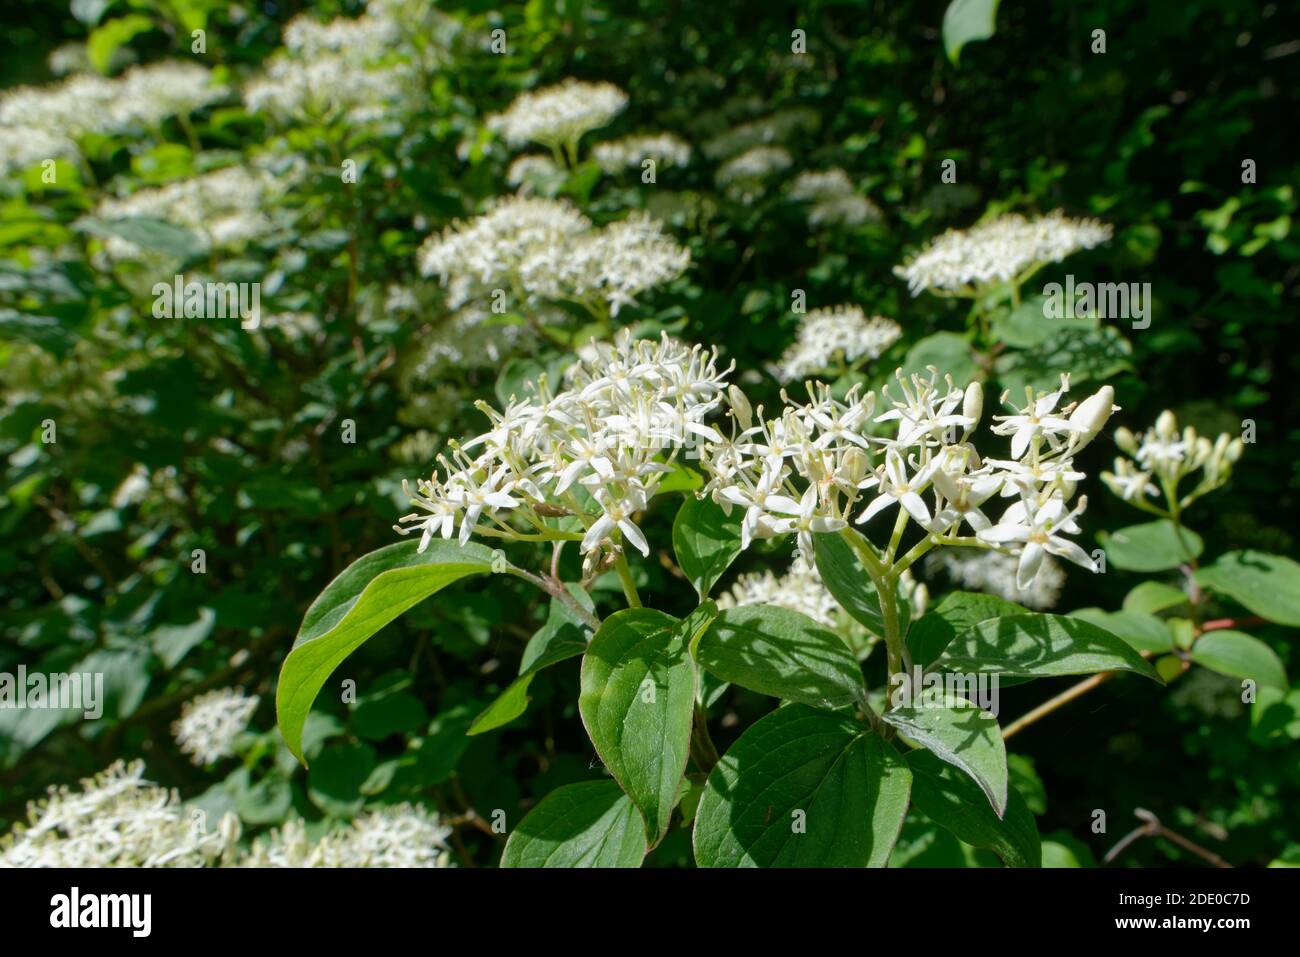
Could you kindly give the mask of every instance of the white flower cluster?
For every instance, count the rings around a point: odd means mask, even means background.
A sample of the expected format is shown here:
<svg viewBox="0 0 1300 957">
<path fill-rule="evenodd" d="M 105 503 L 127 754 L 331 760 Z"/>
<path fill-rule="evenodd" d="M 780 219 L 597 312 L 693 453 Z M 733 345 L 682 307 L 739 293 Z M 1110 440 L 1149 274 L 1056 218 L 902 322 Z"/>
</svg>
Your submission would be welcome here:
<svg viewBox="0 0 1300 957">
<path fill-rule="evenodd" d="M 1083 475 L 1073 468 L 1073 454 L 1094 438 L 1113 410 L 1113 390 L 1107 386 L 1081 403 L 1056 411 L 1069 383 L 1063 375 L 1059 391 L 1041 395 L 1028 394 L 1025 407 L 995 418 L 992 433 L 1011 436 L 1011 459 L 984 458 L 970 440 L 983 412 L 982 388 L 975 382 L 962 391 L 932 368 L 930 376 L 897 374 L 901 396 L 881 388 L 882 413 L 876 414 L 877 394 L 853 389 L 841 400 L 826 386 L 809 386 L 809 404 L 786 403 L 779 419 L 754 419 L 747 402 L 735 392 L 728 393 L 740 431 L 721 443 L 705 443 L 701 461 L 711 477 L 704 490 L 726 509 L 742 508 L 742 546 L 757 538 L 796 533 L 801 552 L 811 555 L 812 535 L 863 523 L 895 506 L 939 541 L 954 540 L 965 524 L 975 535 L 962 540 L 1018 554 L 1017 583 L 1028 588 L 1048 552 L 1095 570 L 1091 557 L 1063 535 L 1080 532 L 1074 520 L 1087 504 L 1083 497 L 1072 509 L 1067 505 Z M 993 496 L 1014 499 L 996 524 L 983 511 Z M 895 437 L 872 436 L 867 430 L 880 423 L 896 423 Z"/>
<path fill-rule="evenodd" d="M 563 171 L 550 156 L 539 154 L 525 154 L 515 159 L 508 168 L 506 174 L 506 183 L 512 187 L 534 187 L 560 177 Z"/>
<path fill-rule="evenodd" d="M 787 383 L 853 363 L 861 359 L 875 360 L 901 336 L 901 328 L 891 320 L 880 316 L 867 317 L 860 307 L 850 305 L 813 310 L 802 318 L 795 341 L 772 367 L 773 373 L 782 381 Z"/>
<path fill-rule="evenodd" d="M 868 199 L 856 193 L 848 176 L 842 169 L 834 167 L 824 171 L 809 171 L 799 174 L 790 185 L 789 194 L 793 200 L 810 203 L 808 214 L 809 225 L 815 228 L 822 226 L 840 226 L 853 227 L 882 217 L 878 207 Z"/>
<path fill-rule="evenodd" d="M 789 152 L 782 147 L 766 146 L 756 146 L 729 160 L 720 167 L 715 175 L 715 181 L 733 199 L 748 204 L 760 193 L 766 179 L 788 168 L 793 163 Z"/>
<path fill-rule="evenodd" d="M 1244 449 L 1243 441 L 1223 432 L 1213 442 L 1189 425 L 1180 431 L 1173 411 L 1165 410 L 1158 417 L 1154 426 L 1139 438 L 1126 428 L 1118 428 L 1113 436 L 1118 447 L 1133 458 L 1116 457 L 1113 472 L 1101 472 L 1101 479 L 1113 493 L 1126 501 L 1139 505 L 1143 504 L 1143 496 L 1158 497 L 1158 482 L 1172 502 L 1184 507 L 1195 499 L 1225 484 Z M 1192 491 L 1177 499 L 1176 486 L 1181 480 L 1199 469 L 1204 470 L 1201 479 Z"/>
<path fill-rule="evenodd" d="M 724 609 L 755 604 L 771 604 L 797 611 L 830 628 L 838 628 L 842 614 L 838 603 L 825 586 L 815 564 L 806 559 L 803 555 L 797 555 L 784 576 L 778 576 L 770 570 L 739 575 L 732 589 L 718 597 L 716 603 L 719 609 Z"/>
<path fill-rule="evenodd" d="M 1045 610 L 1055 605 L 1065 584 L 1065 573 L 1057 562 L 1049 558 L 1044 560 L 1036 577 L 1026 589 L 1017 585 L 1017 562 L 1016 557 L 998 552 L 977 551 L 961 548 L 945 548 L 926 557 L 927 571 L 943 571 L 953 584 L 966 588 L 986 592 L 1035 610 Z"/>
<path fill-rule="evenodd" d="M 640 212 L 598 230 L 570 204 L 554 200 L 515 196 L 500 200 L 486 213 L 469 222 L 452 224 L 439 236 L 429 238 L 418 253 L 422 275 L 437 275 L 448 287 L 449 302 L 455 309 L 472 298 L 493 295 L 497 289 L 508 290 L 529 304 L 541 300 L 574 300 L 595 308 L 601 302 L 613 315 L 647 289 L 678 277 L 689 266 L 690 252 L 663 234 L 661 224 Z"/>
<path fill-rule="evenodd" d="M 205 693 L 184 704 L 180 718 L 172 725 L 172 732 L 181 751 L 191 756 L 193 764 L 205 766 L 234 754 L 233 743 L 245 730 L 259 702 L 258 696 L 247 696 L 232 687 Z"/>
<path fill-rule="evenodd" d="M 47 64 L 51 72 L 57 76 L 65 76 L 76 73 L 87 73 L 92 72 L 94 68 L 89 59 L 87 47 L 84 43 L 69 42 L 56 48 L 47 56 Z"/>
<path fill-rule="evenodd" d="M 119 761 L 98 776 L 83 781 L 81 791 L 53 787 L 44 801 L 29 805 L 28 822 L 0 839 L 0 869 L 35 867 L 258 867 L 411 868 L 451 866 L 447 839 L 451 833 L 434 811 L 408 804 L 389 806 L 356 819 L 350 826 L 328 832 L 314 843 L 300 819 L 293 819 L 253 843 L 247 853 L 240 850 L 241 823 L 233 811 L 224 814 L 214 831 L 206 830 L 204 814 L 181 803 L 177 794 L 144 780 L 144 763 Z"/>
<path fill-rule="evenodd" d="M 739 125 L 708 141 L 703 148 L 704 155 L 715 160 L 733 156 L 759 146 L 783 143 L 796 134 L 816 130 L 821 119 L 815 110 L 803 108 L 785 110 Z"/>
<path fill-rule="evenodd" d="M 568 371 L 566 389 L 553 394 L 543 379 L 535 397 L 513 400 L 502 412 L 480 403 L 492 429 L 438 457 L 442 472 L 419 482 L 411 501 L 421 510 L 401 518 L 398 533 L 420 532 L 422 551 L 433 537 L 468 539 L 474 534 L 502 538 L 563 537 L 578 541 L 591 569 L 626 541 L 645 555 L 650 547 L 632 517 L 645 508 L 681 447 L 697 439 L 722 441 L 704 419 L 721 404 L 726 372 L 718 372 L 715 354 L 700 347 L 689 348 L 664 337 L 658 342 L 632 340 L 624 329 L 613 344 L 598 344 L 595 358 L 582 360 Z M 510 518 L 525 530 L 506 524 Z"/>
<path fill-rule="evenodd" d="M 691 259 L 689 250 L 664 235 L 662 223 L 641 212 L 635 212 L 623 220 L 614 222 L 601 229 L 573 236 L 567 244 L 540 247 L 520 265 L 519 275 L 524 288 L 547 300 L 570 299 L 589 304 L 603 302 L 615 317 L 622 307 L 635 304 L 637 296 L 649 289 L 676 279 L 689 267 Z"/>
<path fill-rule="evenodd" d="M 123 198 L 105 197 L 99 204 L 96 215 L 107 220 L 138 218 L 159 219 L 190 230 L 214 248 L 234 247 L 262 238 L 274 230 L 275 224 L 265 211 L 273 205 L 271 200 L 285 189 L 292 176 L 278 177 L 268 170 L 239 166 L 230 166 L 158 187 L 142 189 Z M 106 240 L 105 247 L 110 259 L 138 258 L 140 247 L 124 238 L 113 236 Z"/>
<path fill-rule="evenodd" d="M 265 837 L 255 840 L 248 854 L 239 862 L 239 866 L 282 868 L 426 868 L 451 866 L 447 840 L 452 830 L 442 825 L 437 814 L 419 806 L 400 804 L 374 811 L 354 821 L 350 827 L 328 833 L 317 842 L 312 842 L 301 820 L 292 819 Z"/>
<path fill-rule="evenodd" d="M 416 72 L 408 56 L 393 57 L 402 37 L 401 25 L 390 12 L 372 4 L 372 10 L 357 18 L 339 18 L 324 24 L 308 14 L 298 15 L 284 27 L 285 52 L 269 60 L 265 74 L 245 87 L 244 100 L 250 112 L 267 112 L 282 120 L 302 119 L 303 114 L 328 121 L 341 118 L 359 124 L 383 118 L 391 107 L 412 91 Z"/>
<path fill-rule="evenodd" d="M 487 126 L 501 135 L 509 146 L 517 148 L 531 142 L 552 148 L 566 147 L 573 148 L 584 133 L 605 126 L 627 106 L 628 95 L 612 84 L 607 82 L 589 83 L 570 78 L 556 85 L 519 95 L 504 112 L 489 117 Z"/>
<path fill-rule="evenodd" d="M 497 367 L 508 357 L 524 350 L 536 341 L 537 335 L 531 326 L 518 323 L 502 323 L 495 321 L 500 318 L 481 306 L 471 305 L 460 309 L 433 325 L 427 326 L 416 333 L 408 347 L 411 351 L 403 361 L 400 377 L 404 387 L 410 389 L 432 386 L 454 369 L 476 369 Z"/>
<path fill-rule="evenodd" d="M 29 806 L 27 826 L 19 825 L 12 834 L 0 841 L 0 867 L 198 867 L 214 863 L 230 850 L 239 835 L 239 824 L 232 812 L 225 815 L 214 832 L 206 831 L 201 815 L 186 809 L 175 792 L 151 785 L 144 777 L 143 762 L 126 763 L 119 761 L 97 777 L 83 781 L 80 793 L 67 788 L 52 788 L 46 800 Z"/>
<path fill-rule="evenodd" d="M 113 79 L 93 74 L 76 74 L 55 85 L 44 87 L 19 87 L 0 95 L 0 174 L 28 167 L 45 159 L 78 157 L 77 140 L 92 134 L 108 135 L 140 127 L 154 128 L 171 116 L 192 112 L 226 96 L 229 89 L 213 82 L 209 71 L 198 64 L 168 61 L 136 67 Z"/>
<path fill-rule="evenodd" d="M 691 153 L 690 145 L 674 135 L 665 133 L 656 135 L 636 135 L 597 144 L 592 151 L 593 158 L 605 173 L 612 174 L 627 168 L 640 168 L 646 159 L 653 160 L 656 166 L 671 167 L 681 167 L 689 164 Z"/>
<path fill-rule="evenodd" d="M 1070 219 L 1057 211 L 1049 215 L 1030 219 L 1018 214 L 1004 215 L 966 230 L 949 230 L 938 237 L 905 264 L 895 268 L 895 274 L 907 281 L 913 296 L 927 289 L 942 294 L 973 296 L 991 285 L 1024 280 L 1030 272 L 1047 263 L 1058 262 L 1079 250 L 1092 248 L 1110 239 L 1113 231 L 1110 226 L 1093 219 Z"/>
</svg>

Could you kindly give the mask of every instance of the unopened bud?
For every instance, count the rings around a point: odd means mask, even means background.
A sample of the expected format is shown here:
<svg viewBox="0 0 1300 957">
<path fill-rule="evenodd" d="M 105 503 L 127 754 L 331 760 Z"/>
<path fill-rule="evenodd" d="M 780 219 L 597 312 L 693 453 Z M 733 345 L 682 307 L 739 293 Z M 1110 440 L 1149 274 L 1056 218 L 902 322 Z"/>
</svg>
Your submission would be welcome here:
<svg viewBox="0 0 1300 957">
<path fill-rule="evenodd" d="M 848 482 L 855 486 L 865 478 L 869 468 L 869 462 L 865 453 L 857 447 L 852 447 L 843 454 L 842 463 L 843 477 Z"/>
<path fill-rule="evenodd" d="M 1164 410 L 1157 419 L 1155 425 L 1155 430 L 1161 438 L 1170 439 L 1174 437 L 1177 431 L 1177 421 L 1173 412 L 1169 410 Z"/>
<path fill-rule="evenodd" d="M 964 394 L 962 415 L 972 420 L 971 428 L 977 425 L 982 415 L 983 401 L 982 385 L 978 382 L 971 382 L 967 387 Z"/>
<path fill-rule="evenodd" d="M 1094 439 L 1105 425 L 1115 408 L 1113 404 L 1114 396 L 1113 387 L 1106 385 L 1081 403 L 1070 416 L 1070 423 L 1077 430 L 1076 439 L 1077 447 L 1081 447 Z"/>
<path fill-rule="evenodd" d="M 1131 456 L 1136 455 L 1138 448 L 1138 444 L 1134 435 L 1128 428 L 1120 426 L 1113 434 L 1114 440 L 1117 446 L 1127 454 Z"/>
<path fill-rule="evenodd" d="M 749 429 L 752 425 L 752 408 L 746 396 L 735 384 L 728 386 L 728 398 L 730 406 L 742 429 Z"/>
</svg>

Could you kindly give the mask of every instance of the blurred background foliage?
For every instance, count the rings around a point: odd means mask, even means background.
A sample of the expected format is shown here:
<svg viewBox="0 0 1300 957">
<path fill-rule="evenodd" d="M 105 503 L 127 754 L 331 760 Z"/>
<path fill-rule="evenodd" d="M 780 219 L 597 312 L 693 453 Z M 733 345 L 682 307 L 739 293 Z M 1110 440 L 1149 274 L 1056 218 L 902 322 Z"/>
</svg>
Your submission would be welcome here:
<svg viewBox="0 0 1300 957">
<path fill-rule="evenodd" d="M 236 809 L 250 832 L 298 813 L 309 821 L 350 818 L 368 806 L 418 799 L 454 816 L 502 809 L 512 822 L 555 786 L 600 775 L 576 714 L 577 668 L 552 668 L 533 682 L 528 713 L 500 732 L 467 738 L 468 723 L 511 681 L 522 649 L 548 611 L 535 595 L 472 583 L 440 594 L 369 642 L 339 673 L 358 682 L 355 704 L 322 699 L 308 731 L 309 771 L 294 765 L 274 731 L 274 678 L 308 604 L 349 561 L 392 540 L 391 524 L 406 508 L 398 483 L 426 469 L 435 450 L 483 421 L 471 404 L 548 357 L 454 364 L 426 376 L 410 360 L 448 313 L 435 289 L 412 310 L 391 309 L 391 287 L 418 287 L 415 251 L 426 236 L 503 192 L 511 155 L 484 124 L 523 90 L 573 77 L 612 82 L 629 93 L 629 108 L 595 138 L 669 130 L 693 145 L 692 162 L 651 184 L 581 166 L 561 189 L 599 223 L 649 208 L 694 255 L 688 274 L 620 315 L 620 321 L 720 346 L 755 394 L 775 399 L 779 385 L 763 371 L 795 337 L 792 295 L 803 289 L 810 307 L 852 302 L 899 321 L 905 336 L 866 375 L 873 382 L 938 347 L 948 363 L 1004 383 L 1015 379 L 997 340 L 950 348 L 967 331 L 961 302 L 910 294 L 891 269 L 928 238 L 994 211 L 1064 211 L 1113 223 L 1114 240 L 1040 275 L 1152 284 L 1153 322 L 1114 341 L 1078 343 L 1086 377 L 1113 382 L 1123 424 L 1142 429 L 1165 407 L 1204 433 L 1258 429 L 1231 483 L 1188 516 L 1212 555 L 1240 547 L 1296 555 L 1300 354 L 1294 347 L 1299 249 L 1292 223 L 1299 161 L 1285 131 L 1295 125 L 1300 19 L 1291 5 L 1227 0 L 1121 0 L 1000 4 L 995 35 L 946 57 L 942 2 L 527 2 L 444 2 L 423 41 L 443 48 L 408 110 L 375 123 L 277 122 L 245 110 L 236 94 L 144 137 L 100 137 L 49 186 L 36 171 L 10 172 L 0 193 L 0 357 L 5 401 L 0 422 L 0 670 L 104 671 L 110 703 L 100 722 L 58 712 L 0 711 L 0 824 L 21 818 L 26 801 L 125 757 L 144 757 L 151 777 L 212 810 Z M 1165 691 L 1121 677 L 1014 738 L 1014 778 L 1060 863 L 1095 864 L 1144 808 L 1236 865 L 1300 862 L 1300 691 L 1269 712 L 1242 704 L 1237 681 L 1197 669 Z M 304 177 L 276 201 L 289 216 L 273 240 L 205 259 L 212 276 L 262 281 L 265 311 L 311 315 L 306 327 L 153 319 L 145 290 L 172 271 L 104 263 L 98 237 L 74 226 L 102 197 L 188 177 L 218 156 L 298 158 Z M 205 0 L 7 0 L 0 46 L 0 87 L 53 83 L 49 54 L 74 42 L 108 73 L 167 57 L 198 61 L 236 89 L 278 49 L 282 25 L 305 11 L 322 20 L 359 13 L 357 3 L 236 3 Z M 178 753 L 168 731 L 185 700 L 230 685 L 262 697 L 240 757 L 199 769 Z M 842 167 L 881 215 L 849 228 L 815 228 L 780 186 L 801 170 Z M 745 203 L 717 187 L 714 175 L 736 138 L 776 128 L 794 164 Z M 1115 607 L 1143 576 L 1113 568 L 1099 577 L 1072 574 L 1058 608 Z M 906 831 L 898 863 L 987 863 L 950 837 Z M 649 565 L 641 593 L 671 612 L 689 611 L 692 596 L 665 556 Z M 503 837 L 473 826 L 456 828 L 460 863 L 494 864 Z M 1204 864 L 1173 844 L 1153 839 L 1128 848 L 1120 865 Z M 1135 520 L 1092 479 L 1086 535 Z M 1041 682 L 1003 690 L 1003 714 L 1020 715 L 1058 689 Z M 771 703 L 733 690 L 723 727 L 742 727 Z M 1256 632 L 1298 673 L 1293 630 L 1270 626 Z M 687 864 L 688 832 L 676 828 L 648 863 Z M 1057 355 L 1028 347 L 1021 363 L 1050 379 Z M 1081 461 L 1091 477 L 1107 466 L 1114 448 L 1099 441 Z M 360 181 L 341 183 L 340 160 L 355 160 Z M 491 30 L 505 29 L 507 52 L 489 52 Z M 807 54 L 791 54 L 792 30 L 806 30 Z M 192 29 L 206 30 L 206 53 L 191 53 Z M 672 513 L 649 517 L 665 543 Z M 1096 808 L 1108 813 L 1107 834 L 1090 829 Z M 940 182 L 945 159 L 956 160 L 956 183 Z M 741 572 L 770 561 L 762 552 L 745 557 Z"/>
</svg>

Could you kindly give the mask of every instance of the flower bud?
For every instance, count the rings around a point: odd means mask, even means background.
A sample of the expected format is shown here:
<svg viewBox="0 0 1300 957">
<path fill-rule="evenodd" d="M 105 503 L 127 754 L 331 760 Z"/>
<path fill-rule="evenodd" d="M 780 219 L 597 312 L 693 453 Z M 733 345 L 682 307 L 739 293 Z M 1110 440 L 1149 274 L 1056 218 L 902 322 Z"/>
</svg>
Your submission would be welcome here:
<svg viewBox="0 0 1300 957">
<path fill-rule="evenodd" d="M 869 468 L 869 462 L 865 453 L 857 447 L 852 447 L 843 454 L 842 463 L 843 479 L 855 486 L 865 478 Z"/>
<path fill-rule="evenodd" d="M 1157 419 L 1155 425 L 1155 430 L 1160 437 L 1164 439 L 1172 439 L 1175 435 L 1177 431 L 1177 421 L 1173 412 L 1169 410 L 1164 410 Z"/>
<path fill-rule="evenodd" d="M 1241 439 L 1237 438 L 1229 442 L 1225 451 L 1225 458 L 1230 463 L 1235 463 L 1240 459 L 1244 451 L 1244 445 Z"/>
<path fill-rule="evenodd" d="M 1136 438 L 1132 432 L 1126 427 L 1120 426 L 1113 434 L 1114 440 L 1117 446 L 1127 454 L 1131 456 L 1136 455 L 1138 448 L 1138 444 Z"/>
<path fill-rule="evenodd" d="M 971 382 L 967 387 L 964 394 L 962 415 L 972 420 L 970 428 L 974 428 L 978 423 L 982 415 L 983 401 L 982 385 L 978 382 Z"/>
<path fill-rule="evenodd" d="M 752 408 L 746 396 L 735 384 L 728 386 L 728 398 L 730 406 L 742 429 L 749 429 L 752 425 Z"/>
<path fill-rule="evenodd" d="M 1081 403 L 1070 416 L 1070 424 L 1077 429 L 1076 447 L 1082 447 L 1095 438 L 1104 426 L 1115 408 L 1113 404 L 1114 392 L 1112 386 L 1106 385 Z"/>
<path fill-rule="evenodd" d="M 242 832 L 240 818 L 232 811 L 227 811 L 220 819 L 218 831 L 224 844 L 228 846 L 233 845 L 238 842 Z"/>
</svg>

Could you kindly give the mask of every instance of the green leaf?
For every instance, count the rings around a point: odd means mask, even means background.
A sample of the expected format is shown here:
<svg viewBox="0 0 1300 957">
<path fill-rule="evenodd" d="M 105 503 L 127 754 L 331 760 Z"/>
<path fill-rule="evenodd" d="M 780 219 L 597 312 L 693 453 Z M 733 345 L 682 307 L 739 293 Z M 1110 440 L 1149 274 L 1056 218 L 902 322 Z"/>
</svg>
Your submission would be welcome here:
<svg viewBox="0 0 1300 957">
<path fill-rule="evenodd" d="M 1030 349 L 1005 351 L 993 364 L 1001 386 L 1016 395 L 1023 394 L 1026 385 L 1038 390 L 1056 388 L 1061 373 L 1071 373 L 1071 383 L 1104 379 L 1131 366 L 1132 345 L 1112 326 L 1101 326 L 1092 321 L 1086 329 L 1082 324 L 1051 320 L 1058 327 L 1047 339 Z"/>
<path fill-rule="evenodd" d="M 314 761 L 308 775 L 308 790 L 312 801 L 328 814 L 349 818 L 359 812 L 363 806 L 365 797 L 361 789 L 377 765 L 376 750 L 368 744 L 356 742 L 339 742 L 326 747 Z"/>
<path fill-rule="evenodd" d="M 1132 589 L 1125 598 L 1122 606 L 1124 611 L 1153 614 L 1180 606 L 1188 601 L 1188 597 L 1181 589 L 1156 581 L 1144 581 Z"/>
<path fill-rule="evenodd" d="M 1122 528 L 1112 533 L 1100 532 L 1097 537 L 1112 564 L 1123 570 L 1143 572 L 1155 572 L 1175 568 L 1199 556 L 1203 549 L 1203 542 L 1196 533 L 1184 527 L 1179 531 L 1170 520 L 1160 520 Z"/>
<path fill-rule="evenodd" d="M 646 852 L 643 824 L 636 808 L 614 781 L 602 780 L 576 783 L 560 787 L 546 796 L 523 818 L 507 840 L 499 866 L 508 868 L 638 867 Z"/>
<path fill-rule="evenodd" d="M 732 516 L 727 516 L 722 507 L 711 500 L 687 496 L 678 511 L 672 527 L 672 540 L 678 564 L 694 586 L 701 600 L 705 599 L 716 582 L 741 552 L 740 512 L 734 508 Z"/>
<path fill-rule="evenodd" d="M 1077 618 L 1040 614 L 1022 614 L 989 619 L 956 636 L 936 665 L 946 671 L 975 674 L 994 674 L 1029 677 L 1087 674 L 1113 670 L 1132 671 L 1159 682 L 1160 678 L 1150 664 L 1123 640 L 1095 625 Z"/>
<path fill-rule="evenodd" d="M 857 659 L 842 639 L 807 616 L 793 610 L 760 603 L 723 610 L 700 639 L 696 655 L 700 666 L 719 678 L 760 693 L 832 710 L 849 706 L 862 695 L 862 676 Z"/>
<path fill-rule="evenodd" d="M 601 759 L 644 816 L 651 848 L 666 834 L 687 762 L 697 681 L 695 667 L 688 650 L 689 637 L 681 620 L 652 609 L 630 608 L 606 618 L 583 656 L 578 707 L 585 727 Z"/>
<path fill-rule="evenodd" d="M 108 221 L 87 217 L 77 221 L 77 228 L 96 236 L 122 238 L 148 251 L 164 253 L 186 260 L 206 252 L 207 245 L 202 239 L 188 230 L 161 220 L 138 217 Z"/>
<path fill-rule="evenodd" d="M 153 22 L 148 16 L 134 14 L 108 21 L 94 30 L 88 38 L 86 51 L 91 64 L 102 74 L 108 74 L 111 61 L 113 56 L 121 46 L 130 42 L 136 35 L 153 29 Z"/>
<path fill-rule="evenodd" d="M 950 373 L 956 382 L 968 382 L 975 377 L 978 371 L 970 344 L 965 337 L 951 332 L 938 332 L 924 338 L 915 343 L 908 352 L 903 364 L 904 374 L 924 373 L 927 367 L 932 365 L 938 368 L 941 375 Z"/>
<path fill-rule="evenodd" d="M 301 748 L 302 729 L 312 703 L 329 676 L 350 653 L 396 617 L 449 584 L 470 575 L 492 571 L 492 552 L 480 544 L 433 541 L 421 555 L 414 540 L 383 547 L 357 560 L 332 581 L 308 609 L 293 647 L 281 668 L 276 698 L 279 727 L 292 753 L 305 764 Z"/>
<path fill-rule="evenodd" d="M 912 802 L 917 809 L 965 843 L 993 851 L 1010 867 L 1041 867 L 1041 845 L 1035 821 L 1020 795 L 1012 788 L 1008 788 L 1005 814 L 999 817 L 985 799 L 980 789 L 971 778 L 929 751 L 918 750 L 907 753 L 906 759 L 913 775 Z"/>
<path fill-rule="evenodd" d="M 1000 313 L 994 317 L 991 326 L 993 339 L 1015 348 L 1030 348 L 1038 346 L 1065 328 L 1094 329 L 1097 321 L 1090 318 L 1050 318 L 1045 311 L 1045 296 L 1037 295 L 1024 301 L 1016 308 Z"/>
<path fill-rule="evenodd" d="M 537 672 L 535 671 L 514 680 L 492 703 L 477 716 L 466 733 L 471 736 L 494 730 L 507 724 L 522 715 L 526 710 L 531 699 L 527 693 L 529 686 Z"/>
<path fill-rule="evenodd" d="M 958 635 L 968 631 L 977 623 L 992 618 L 1028 613 L 1027 609 L 1015 603 L 999 597 L 981 593 L 958 591 L 947 594 L 912 626 L 907 636 L 907 643 L 915 663 L 926 668 L 935 661 Z"/>
<path fill-rule="evenodd" d="M 1275 652 L 1267 644 L 1252 636 L 1235 630 L 1223 629 L 1206 632 L 1200 636 L 1190 650 L 1190 656 L 1193 661 L 1213 671 L 1231 677 L 1254 680 L 1257 685 L 1268 686 L 1285 690 L 1289 687 L 1283 664 Z"/>
<path fill-rule="evenodd" d="M 162 625 L 152 631 L 149 637 L 154 651 L 168 669 L 173 669 L 194 648 L 210 635 L 216 623 L 216 616 L 212 608 L 202 607 L 198 609 L 198 618 L 192 623 L 183 625 L 171 624 Z"/>
<path fill-rule="evenodd" d="M 961 51 L 967 43 L 989 39 L 994 35 L 996 27 L 996 16 L 999 0 L 952 0 L 945 12 L 942 27 L 943 40 L 946 53 L 953 64 L 958 64 Z"/>
<path fill-rule="evenodd" d="M 845 716 L 795 704 L 778 708 L 745 731 L 711 772 L 697 812 L 694 833 L 695 860 L 700 867 L 780 866 L 884 867 L 897 838 L 908 806 L 910 775 L 905 763 L 891 744 Z"/>
<path fill-rule="evenodd" d="M 1250 550 L 1226 553 L 1210 566 L 1199 570 L 1194 577 L 1204 587 L 1229 596 L 1253 613 L 1269 620 L 1292 626 L 1300 626 L 1300 564 L 1286 557 Z"/>
<path fill-rule="evenodd" d="M 586 623 L 565 603 L 553 598 L 550 603 L 547 621 L 529 640 L 521 659 L 520 672 L 521 677 L 584 653 L 587 647 L 590 631 Z M 590 611 L 594 611 L 594 604 L 585 591 L 577 583 L 570 583 L 566 587 L 580 605 Z"/>
<path fill-rule="evenodd" d="M 1121 638 L 1137 651 L 1157 654 L 1170 651 L 1173 647 L 1173 638 L 1164 622 L 1152 615 L 1133 611 L 1122 611 L 1109 613 L 1097 608 L 1085 608 L 1073 612 L 1072 616 L 1089 622 Z"/>
<path fill-rule="evenodd" d="M 1006 752 L 999 726 L 993 715 L 959 695 L 924 691 L 917 694 L 915 704 L 885 712 L 881 718 L 910 739 L 970 776 L 985 794 L 998 817 L 1002 817 L 1006 809 L 1008 773 Z"/>
<path fill-rule="evenodd" d="M 877 635 L 883 633 L 883 620 L 877 591 L 852 546 L 840 534 L 819 534 L 813 536 L 815 558 L 818 571 L 827 589 L 846 612 Z M 853 535 L 860 535 L 854 530 Z"/>
</svg>

